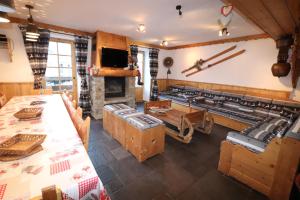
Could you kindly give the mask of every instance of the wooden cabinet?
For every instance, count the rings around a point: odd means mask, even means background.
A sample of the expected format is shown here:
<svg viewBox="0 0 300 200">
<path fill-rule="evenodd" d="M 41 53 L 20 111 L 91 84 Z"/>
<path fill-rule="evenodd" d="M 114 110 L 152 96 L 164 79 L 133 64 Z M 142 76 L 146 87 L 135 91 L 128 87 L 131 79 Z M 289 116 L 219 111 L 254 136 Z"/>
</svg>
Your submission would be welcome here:
<svg viewBox="0 0 300 200">
<path fill-rule="evenodd" d="M 164 151 L 165 135 L 165 125 L 159 125 L 148 129 L 142 130 L 130 124 L 124 119 L 116 115 L 111 111 L 104 109 L 103 114 L 103 126 L 106 132 L 119 142 L 124 148 L 130 152 L 137 158 L 139 162 L 141 162 L 153 156 L 161 153 Z"/>
<path fill-rule="evenodd" d="M 137 158 L 139 162 L 141 162 L 153 156 L 161 153 L 164 151 L 165 137 L 165 127 L 164 125 L 160 125 L 155 127 L 143 130 L 141 130 L 128 123 L 126 123 L 126 149 L 130 152 Z"/>
</svg>

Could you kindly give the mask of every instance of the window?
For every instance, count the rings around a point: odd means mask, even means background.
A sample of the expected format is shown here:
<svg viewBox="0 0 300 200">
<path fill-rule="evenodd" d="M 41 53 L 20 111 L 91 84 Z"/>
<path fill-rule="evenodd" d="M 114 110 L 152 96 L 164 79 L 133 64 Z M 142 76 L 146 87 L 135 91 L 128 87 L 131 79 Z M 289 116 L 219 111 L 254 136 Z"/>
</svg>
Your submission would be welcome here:
<svg viewBox="0 0 300 200">
<path fill-rule="evenodd" d="M 72 91 L 73 93 L 73 77 L 75 77 L 73 69 L 74 63 L 73 64 L 74 49 L 72 46 L 72 42 L 66 41 L 50 41 L 49 44 L 48 55 L 48 59 L 46 73 L 45 78 L 46 76 L 46 85 L 47 87 L 51 87 L 53 91 L 59 92 L 65 90 Z"/>
<path fill-rule="evenodd" d="M 138 68 L 140 72 L 141 76 L 141 81 L 144 82 L 144 73 L 145 57 L 145 52 L 143 51 L 139 51 L 137 57 L 138 61 L 137 64 L 139 68 Z M 136 86 L 140 86 L 137 84 L 138 82 L 138 78 L 137 76 L 136 81 Z"/>
</svg>

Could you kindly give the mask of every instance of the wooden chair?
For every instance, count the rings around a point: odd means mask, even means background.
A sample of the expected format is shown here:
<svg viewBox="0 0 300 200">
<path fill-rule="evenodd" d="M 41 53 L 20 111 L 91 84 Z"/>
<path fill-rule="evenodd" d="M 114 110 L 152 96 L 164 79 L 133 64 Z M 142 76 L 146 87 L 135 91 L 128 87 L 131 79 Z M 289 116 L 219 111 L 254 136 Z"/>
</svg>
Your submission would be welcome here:
<svg viewBox="0 0 300 200">
<path fill-rule="evenodd" d="M 5 94 L 1 93 L 0 94 L 0 108 L 1 108 L 7 103 L 7 99 Z"/>
<path fill-rule="evenodd" d="M 89 141 L 90 127 L 91 120 L 90 117 L 87 117 L 84 121 L 78 114 L 74 116 L 74 125 L 77 130 L 80 137 L 83 143 L 86 150 L 88 150 Z"/>
<path fill-rule="evenodd" d="M 83 122 L 79 128 L 79 129 L 78 133 L 81 139 L 86 150 L 88 150 L 89 141 L 90 127 L 91 121 L 90 117 L 87 117 Z"/>
<path fill-rule="evenodd" d="M 62 194 L 61 190 L 54 185 L 44 188 L 42 188 L 42 195 L 37 197 L 32 198 L 31 200 L 62 200 L 63 198 L 62 199 Z"/>
</svg>

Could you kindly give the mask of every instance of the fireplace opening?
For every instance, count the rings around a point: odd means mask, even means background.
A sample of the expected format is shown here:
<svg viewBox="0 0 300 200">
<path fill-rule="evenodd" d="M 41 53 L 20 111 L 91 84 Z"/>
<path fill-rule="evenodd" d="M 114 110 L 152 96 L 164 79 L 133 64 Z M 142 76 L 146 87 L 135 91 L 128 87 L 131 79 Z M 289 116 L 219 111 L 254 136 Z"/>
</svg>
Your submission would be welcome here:
<svg viewBox="0 0 300 200">
<path fill-rule="evenodd" d="M 120 97 L 125 97 L 125 77 L 105 77 L 104 81 L 105 83 L 105 98 Z"/>
</svg>

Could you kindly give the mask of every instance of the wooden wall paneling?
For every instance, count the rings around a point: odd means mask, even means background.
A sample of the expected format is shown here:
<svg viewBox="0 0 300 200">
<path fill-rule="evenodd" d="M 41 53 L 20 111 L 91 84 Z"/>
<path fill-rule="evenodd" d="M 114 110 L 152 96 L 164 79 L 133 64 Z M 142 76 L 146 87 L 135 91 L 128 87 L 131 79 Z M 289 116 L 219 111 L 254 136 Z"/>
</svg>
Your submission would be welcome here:
<svg viewBox="0 0 300 200">
<path fill-rule="evenodd" d="M 246 123 L 241 122 L 236 120 L 225 117 L 221 115 L 216 115 L 218 114 L 211 113 L 213 117 L 215 123 L 232 129 L 237 131 L 241 131 L 249 127 L 250 127 L 250 125 Z"/>
<path fill-rule="evenodd" d="M 34 90 L 33 87 L 33 82 L 21 82 L 19 83 L 0 83 L 0 92 L 1 92 L 6 95 L 6 96 L 8 100 L 15 96 L 33 95 L 46 94 L 51 94 L 53 90 L 49 89 L 39 90 Z"/>
<path fill-rule="evenodd" d="M 269 38 L 271 37 L 267 34 L 263 33 L 264 34 L 260 34 L 244 36 L 232 38 L 222 39 L 210 41 L 197 43 L 182 45 L 181 45 L 170 47 L 165 48 L 168 50 L 182 49 L 185 48 L 189 48 L 203 46 L 213 45 L 226 43 L 235 42 L 239 42 L 244 41 L 253 40 Z"/>
<path fill-rule="evenodd" d="M 143 102 L 143 87 L 135 87 L 135 98 L 136 102 Z"/>
</svg>

